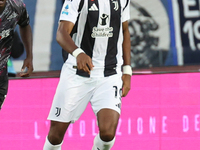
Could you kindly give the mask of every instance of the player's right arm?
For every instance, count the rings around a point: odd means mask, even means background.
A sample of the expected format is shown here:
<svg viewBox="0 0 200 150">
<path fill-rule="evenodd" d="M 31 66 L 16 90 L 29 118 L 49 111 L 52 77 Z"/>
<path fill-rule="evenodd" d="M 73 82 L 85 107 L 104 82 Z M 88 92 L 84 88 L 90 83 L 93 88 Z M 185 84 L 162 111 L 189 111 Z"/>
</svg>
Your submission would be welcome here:
<svg viewBox="0 0 200 150">
<path fill-rule="evenodd" d="M 59 24 L 57 31 L 56 39 L 59 44 L 63 49 L 69 53 L 73 54 L 72 53 L 73 51 L 78 48 L 75 44 L 70 35 L 71 32 L 74 26 L 74 24 L 72 22 L 68 21 L 60 21 Z"/>
<path fill-rule="evenodd" d="M 73 28 L 74 24 L 72 22 L 66 21 L 60 21 L 58 28 L 57 33 L 56 39 L 60 46 L 66 51 L 71 54 L 78 48 L 75 44 L 70 35 L 71 32 Z M 89 74 L 90 74 L 90 69 L 91 71 L 93 67 L 92 60 L 90 57 L 83 52 L 83 53 L 78 54 L 76 58 L 77 62 L 77 69 L 82 70 L 83 70 Z"/>
<path fill-rule="evenodd" d="M 83 51 L 75 44 L 70 35 L 71 32 L 77 19 L 79 12 L 79 7 L 81 3 L 81 0 L 74 0 L 72 1 L 65 1 L 65 2 L 61 11 L 60 20 L 57 32 L 57 36 L 56 37 L 57 41 L 64 50 L 76 57 L 77 63 L 77 69 L 82 70 L 90 74 L 90 70 L 92 70 L 93 66 L 92 61 L 90 57 L 84 53 L 84 49 Z"/>
</svg>

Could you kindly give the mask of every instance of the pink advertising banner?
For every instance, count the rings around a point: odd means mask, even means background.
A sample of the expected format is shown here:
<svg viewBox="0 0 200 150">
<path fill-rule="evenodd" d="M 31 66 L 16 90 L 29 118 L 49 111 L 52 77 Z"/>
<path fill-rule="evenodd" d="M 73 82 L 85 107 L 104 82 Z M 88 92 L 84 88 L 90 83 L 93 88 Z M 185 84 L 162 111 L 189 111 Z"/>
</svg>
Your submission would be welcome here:
<svg viewBox="0 0 200 150">
<path fill-rule="evenodd" d="M 122 112 L 116 134 L 116 142 L 112 150 L 133 150 L 200 150 L 200 73 L 183 73 L 181 74 L 165 74 L 143 75 L 133 75 L 131 90 L 128 96 L 122 99 Z M 58 84 L 59 78 L 43 78 L 41 79 L 22 79 L 10 80 L 9 85 L 9 91 L 2 109 L 0 112 L 0 150 L 42 150 L 45 139 L 49 129 L 50 122 L 46 119 L 50 108 L 57 84 Z M 62 149 L 79 150 L 91 150 L 94 136 L 97 134 L 98 129 L 95 116 L 89 105 L 86 110 L 78 121 L 71 125 L 66 133 Z"/>
</svg>

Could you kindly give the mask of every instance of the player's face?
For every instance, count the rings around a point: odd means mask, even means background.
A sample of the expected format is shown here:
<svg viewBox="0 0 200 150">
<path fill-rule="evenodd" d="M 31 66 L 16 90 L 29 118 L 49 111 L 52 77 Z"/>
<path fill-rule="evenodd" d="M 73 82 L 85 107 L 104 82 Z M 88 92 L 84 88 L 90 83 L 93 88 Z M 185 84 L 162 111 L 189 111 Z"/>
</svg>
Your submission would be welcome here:
<svg viewBox="0 0 200 150">
<path fill-rule="evenodd" d="M 0 9 L 4 8 L 6 3 L 6 0 L 0 0 Z"/>
</svg>

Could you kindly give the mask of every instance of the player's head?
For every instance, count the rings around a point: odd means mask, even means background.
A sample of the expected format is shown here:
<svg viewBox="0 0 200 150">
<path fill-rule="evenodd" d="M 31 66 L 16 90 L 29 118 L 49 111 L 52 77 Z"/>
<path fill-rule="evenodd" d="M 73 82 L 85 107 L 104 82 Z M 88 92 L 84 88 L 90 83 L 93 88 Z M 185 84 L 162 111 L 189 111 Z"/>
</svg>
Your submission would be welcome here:
<svg viewBox="0 0 200 150">
<path fill-rule="evenodd" d="M 1 10 L 5 7 L 6 3 L 6 0 L 0 0 L 0 10 Z"/>
</svg>

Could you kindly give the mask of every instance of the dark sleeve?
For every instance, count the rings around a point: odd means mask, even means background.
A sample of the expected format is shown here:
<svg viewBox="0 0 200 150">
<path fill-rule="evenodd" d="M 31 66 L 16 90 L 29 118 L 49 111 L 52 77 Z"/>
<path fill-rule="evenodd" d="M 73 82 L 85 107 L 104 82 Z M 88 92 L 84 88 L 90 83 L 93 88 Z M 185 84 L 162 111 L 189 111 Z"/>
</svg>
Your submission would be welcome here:
<svg viewBox="0 0 200 150">
<path fill-rule="evenodd" d="M 19 25 L 22 27 L 24 27 L 28 25 L 29 23 L 29 16 L 27 12 L 26 7 L 24 3 L 22 3 L 19 9 L 21 10 L 19 10 L 20 14 L 20 17 L 18 22 L 18 26 Z"/>
<path fill-rule="evenodd" d="M 24 47 L 22 42 L 19 36 L 17 31 L 15 31 L 14 34 L 13 44 L 11 48 L 11 57 L 15 58 L 19 58 L 23 53 L 24 51 Z"/>
</svg>

